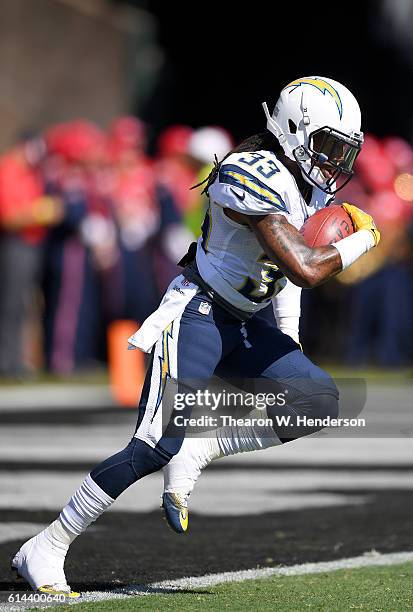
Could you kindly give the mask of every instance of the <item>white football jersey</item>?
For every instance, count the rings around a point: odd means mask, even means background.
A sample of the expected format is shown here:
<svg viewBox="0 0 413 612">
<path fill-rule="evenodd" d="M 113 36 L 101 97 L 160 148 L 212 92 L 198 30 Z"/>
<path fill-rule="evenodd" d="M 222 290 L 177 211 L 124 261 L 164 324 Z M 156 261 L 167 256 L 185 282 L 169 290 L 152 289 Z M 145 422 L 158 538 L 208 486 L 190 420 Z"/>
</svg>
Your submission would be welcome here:
<svg viewBox="0 0 413 612">
<path fill-rule="evenodd" d="M 266 256 L 255 235 L 251 229 L 232 220 L 225 213 L 225 208 L 249 215 L 283 214 L 298 230 L 310 215 L 326 205 L 332 198 L 314 186 L 311 202 L 307 205 L 300 193 L 294 177 L 272 152 L 266 151 L 232 153 L 222 163 L 216 179 L 209 189 L 210 203 L 202 227 L 202 235 L 199 239 L 196 258 L 199 271 L 203 279 L 225 299 L 238 308 L 247 312 L 254 312 L 268 305 L 270 299 L 286 285 L 286 279 L 280 270 Z"/>
</svg>

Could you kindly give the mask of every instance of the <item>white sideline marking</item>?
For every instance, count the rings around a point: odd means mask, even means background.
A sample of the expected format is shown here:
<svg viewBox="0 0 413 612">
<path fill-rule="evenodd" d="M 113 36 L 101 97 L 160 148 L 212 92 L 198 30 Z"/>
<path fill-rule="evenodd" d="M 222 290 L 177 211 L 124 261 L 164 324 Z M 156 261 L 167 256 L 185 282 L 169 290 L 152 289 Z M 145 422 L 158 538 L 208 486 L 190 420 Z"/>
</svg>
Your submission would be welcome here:
<svg viewBox="0 0 413 612">
<path fill-rule="evenodd" d="M 204 588 L 226 583 L 265 578 L 273 576 L 294 576 L 336 571 L 343 569 L 354 569 L 366 567 L 396 565 L 413 560 L 413 551 L 396 553 L 382 554 L 372 551 L 361 556 L 325 562 L 309 563 L 291 566 L 254 569 L 213 574 L 196 577 L 186 577 L 174 580 L 168 580 L 142 585 L 137 584 L 110 591 L 92 591 L 82 593 L 82 597 L 77 600 L 67 600 L 72 605 L 79 603 L 94 602 L 115 599 L 123 599 L 133 596 L 151 595 L 157 593 L 165 593 L 187 589 Z M 29 607 L 33 608 L 33 602 L 25 605 L 22 601 L 18 607 L 5 603 L 0 605 L 0 612 L 14 612 Z M 42 603 L 42 609 L 52 607 Z"/>
<path fill-rule="evenodd" d="M 309 563 L 284 567 L 275 567 L 211 574 L 198 577 L 186 577 L 174 580 L 169 580 L 143 585 L 133 585 L 108 592 L 85 592 L 79 602 L 93 601 L 137 595 L 159 593 L 184 589 L 192 589 L 208 587 L 230 582 L 242 582 L 246 580 L 265 578 L 272 576 L 291 576 L 329 572 L 344 569 L 354 569 L 373 566 L 385 566 L 399 564 L 413 560 L 413 551 L 396 553 L 382 554 L 372 551 L 361 556 L 327 562 Z"/>
<path fill-rule="evenodd" d="M 229 582 L 242 582 L 247 580 L 270 577 L 274 575 L 281 576 L 294 576 L 335 571 L 342 569 L 353 569 L 372 566 L 382 566 L 398 564 L 413 560 L 413 552 L 393 553 L 382 555 L 374 550 L 361 556 L 333 561 L 301 564 L 292 566 L 255 569 L 214 574 L 197 577 L 184 578 L 172 581 L 164 581 L 158 584 L 165 588 L 165 585 L 169 585 L 173 588 L 197 588 L 206 587 Z M 156 586 L 156 583 L 150 586 Z"/>
</svg>

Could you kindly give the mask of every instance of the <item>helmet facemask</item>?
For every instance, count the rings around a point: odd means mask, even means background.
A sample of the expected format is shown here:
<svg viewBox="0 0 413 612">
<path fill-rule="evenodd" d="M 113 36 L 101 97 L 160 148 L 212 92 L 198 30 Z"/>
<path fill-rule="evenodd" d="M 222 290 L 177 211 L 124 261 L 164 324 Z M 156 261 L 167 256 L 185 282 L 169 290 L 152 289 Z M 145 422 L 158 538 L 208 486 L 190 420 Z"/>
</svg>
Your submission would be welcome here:
<svg viewBox="0 0 413 612">
<path fill-rule="evenodd" d="M 354 163 L 360 151 L 363 140 L 363 136 L 361 132 L 349 136 L 331 127 L 325 126 L 315 130 L 309 134 L 307 146 L 298 146 L 292 152 L 295 160 L 298 164 L 305 179 L 318 187 L 327 194 L 334 194 L 345 186 L 351 179 L 354 173 L 353 169 Z"/>
</svg>

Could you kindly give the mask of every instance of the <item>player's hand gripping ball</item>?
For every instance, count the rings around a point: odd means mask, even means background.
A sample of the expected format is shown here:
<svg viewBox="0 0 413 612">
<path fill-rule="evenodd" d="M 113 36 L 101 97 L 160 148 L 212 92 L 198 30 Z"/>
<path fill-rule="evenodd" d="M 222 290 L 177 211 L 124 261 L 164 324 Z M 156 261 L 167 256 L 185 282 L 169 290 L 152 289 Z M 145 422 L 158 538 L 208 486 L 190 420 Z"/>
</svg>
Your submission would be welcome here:
<svg viewBox="0 0 413 612">
<path fill-rule="evenodd" d="M 331 205 L 318 211 L 308 218 L 301 228 L 300 231 L 309 247 L 316 247 L 328 245 L 338 241 L 350 235 L 355 231 L 351 217 L 342 206 L 336 205 Z"/>
<path fill-rule="evenodd" d="M 348 213 L 351 218 L 354 227 L 356 231 L 364 229 L 371 231 L 373 235 L 375 242 L 376 247 L 380 241 L 381 236 L 379 231 L 376 226 L 372 216 L 366 213 L 357 207 L 353 205 L 347 203 L 343 203 L 342 208 Z"/>
</svg>

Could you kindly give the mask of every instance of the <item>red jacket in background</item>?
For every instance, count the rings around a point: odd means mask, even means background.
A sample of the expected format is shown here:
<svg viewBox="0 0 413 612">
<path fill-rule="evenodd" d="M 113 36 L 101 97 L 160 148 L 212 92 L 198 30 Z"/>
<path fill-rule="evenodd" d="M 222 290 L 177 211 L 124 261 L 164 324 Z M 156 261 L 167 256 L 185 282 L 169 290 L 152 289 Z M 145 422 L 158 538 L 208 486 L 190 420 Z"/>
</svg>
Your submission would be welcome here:
<svg viewBox="0 0 413 612">
<path fill-rule="evenodd" d="M 23 215 L 26 211 L 29 215 L 33 209 L 34 201 L 44 195 L 44 187 L 39 173 L 27 164 L 17 150 L 4 155 L 0 159 L 0 228 L 2 228 L 4 222 L 12 218 L 17 213 Z M 30 244 L 37 244 L 43 240 L 46 232 L 45 228 L 40 225 L 33 224 L 33 225 L 23 230 L 18 230 L 14 233 L 22 237 L 24 241 Z"/>
</svg>

